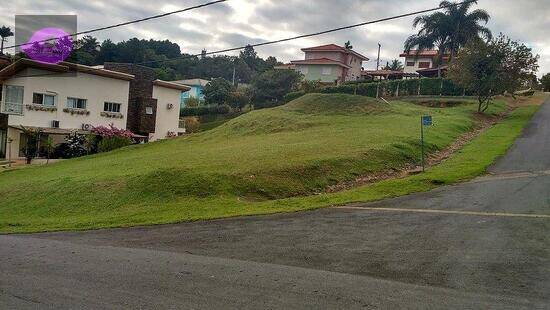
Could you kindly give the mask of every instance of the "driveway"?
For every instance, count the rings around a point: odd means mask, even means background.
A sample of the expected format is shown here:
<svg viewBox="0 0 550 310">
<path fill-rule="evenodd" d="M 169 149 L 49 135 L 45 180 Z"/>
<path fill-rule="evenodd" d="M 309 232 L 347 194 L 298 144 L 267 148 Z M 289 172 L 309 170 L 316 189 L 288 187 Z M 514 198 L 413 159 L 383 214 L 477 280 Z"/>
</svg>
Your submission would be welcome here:
<svg viewBox="0 0 550 310">
<path fill-rule="evenodd" d="M 0 236 L 0 309 L 52 308 L 107 309 L 305 309 L 393 309 L 397 308 L 420 309 L 546 309 L 550 308 L 550 165 L 550 100 L 540 110 L 509 152 L 490 169 L 491 174 L 468 183 L 440 188 L 436 190 L 368 204 L 357 204 L 308 212 L 126 229 Z"/>
</svg>

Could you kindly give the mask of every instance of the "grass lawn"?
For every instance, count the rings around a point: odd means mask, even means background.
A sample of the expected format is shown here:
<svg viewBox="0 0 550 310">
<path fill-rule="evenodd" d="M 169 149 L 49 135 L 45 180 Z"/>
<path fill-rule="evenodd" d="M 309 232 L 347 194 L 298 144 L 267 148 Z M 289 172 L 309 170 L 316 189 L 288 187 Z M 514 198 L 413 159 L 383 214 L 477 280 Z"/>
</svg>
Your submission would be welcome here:
<svg viewBox="0 0 550 310">
<path fill-rule="evenodd" d="M 528 106 L 518 108 L 506 119 L 486 132 L 448 160 L 422 174 L 400 179 L 386 181 L 333 194 L 319 194 L 328 186 L 369 173 L 399 168 L 419 159 L 420 146 L 418 141 L 420 116 L 426 114 L 433 115 L 435 124 L 426 131 L 427 148 L 432 151 L 443 148 L 474 125 L 473 114 L 477 105 L 466 103 L 446 108 L 430 108 L 406 102 L 393 102 L 387 105 L 365 97 L 339 94 L 309 94 L 281 107 L 250 112 L 211 130 L 187 137 L 125 148 L 117 151 L 70 160 L 43 167 L 31 167 L 0 172 L 0 232 L 26 232 L 113 227 L 167 223 L 242 215 L 304 210 L 353 201 L 364 201 L 428 190 L 436 186 L 468 179 L 481 174 L 494 159 L 505 152 L 538 107 Z M 491 114 L 505 110 L 503 100 L 491 106 Z"/>
</svg>

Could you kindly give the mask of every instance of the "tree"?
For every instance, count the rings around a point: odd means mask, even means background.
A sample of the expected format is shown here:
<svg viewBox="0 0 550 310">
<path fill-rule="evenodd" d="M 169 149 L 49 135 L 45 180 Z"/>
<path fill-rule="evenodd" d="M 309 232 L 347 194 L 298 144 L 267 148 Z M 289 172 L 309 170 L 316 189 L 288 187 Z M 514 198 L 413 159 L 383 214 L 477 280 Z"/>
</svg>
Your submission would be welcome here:
<svg viewBox="0 0 550 310">
<path fill-rule="evenodd" d="M 385 67 L 383 67 L 383 70 L 400 71 L 404 70 L 403 69 L 403 65 L 399 60 L 395 59 L 391 61 L 391 65 L 389 62 L 387 62 Z"/>
<path fill-rule="evenodd" d="M 252 84 L 254 95 L 254 99 L 256 102 L 279 101 L 283 99 L 284 95 L 296 88 L 299 84 L 302 78 L 301 74 L 293 70 L 269 70 L 259 75 L 253 80 Z"/>
<path fill-rule="evenodd" d="M 497 39 L 492 42 L 493 49 L 495 53 L 499 54 L 502 59 L 500 69 L 502 88 L 507 92 L 513 95 L 518 90 L 525 85 L 529 84 L 532 77 L 538 70 L 538 63 L 539 55 L 533 56 L 532 49 L 509 38 L 501 34 Z"/>
<path fill-rule="evenodd" d="M 227 104 L 233 108 L 234 109 L 238 109 L 242 111 L 243 108 L 250 104 L 251 100 L 250 96 L 249 95 L 246 91 L 242 90 L 234 90 L 229 93 L 227 100 Z"/>
<path fill-rule="evenodd" d="M 49 164 L 49 160 L 53 152 L 54 148 L 55 147 L 53 138 L 50 136 L 48 136 L 45 142 L 45 147 L 47 158 L 46 164 Z"/>
<path fill-rule="evenodd" d="M 1 37 L 0 46 L 0 54 L 3 54 L 4 44 L 7 40 L 7 38 L 13 36 L 14 34 L 9 27 L 3 26 L 1 27 L 0 28 L 0 39 Z"/>
<path fill-rule="evenodd" d="M 36 157 L 38 150 L 38 145 L 42 131 L 40 129 L 28 128 L 21 125 L 20 127 L 23 134 L 26 140 L 24 149 L 24 153 L 26 160 L 26 164 L 31 164 L 32 159 Z"/>
<path fill-rule="evenodd" d="M 345 44 L 345 46 L 344 47 L 349 50 L 352 50 L 353 48 L 353 47 L 350 41 L 348 40 Z"/>
<path fill-rule="evenodd" d="M 232 91 L 233 87 L 229 81 L 225 79 L 221 78 L 214 79 L 204 87 L 204 94 L 206 103 L 211 104 L 216 104 L 220 105 L 226 102 L 230 92 Z"/>
<path fill-rule="evenodd" d="M 533 56 L 530 49 L 524 45 L 513 41 L 502 35 L 498 38 L 487 43 L 477 40 L 472 41 L 465 46 L 451 63 L 448 75 L 456 84 L 475 94 L 478 99 L 478 112 L 484 112 L 488 107 L 493 96 L 507 92 L 512 94 L 522 86 L 538 68 L 538 56 Z"/>
<path fill-rule="evenodd" d="M 542 77 L 540 81 L 542 85 L 543 91 L 548 92 L 550 91 L 550 73 L 547 73 Z"/>
<path fill-rule="evenodd" d="M 254 49 L 251 45 L 246 45 L 246 47 L 240 52 L 239 57 L 241 59 L 247 64 L 249 68 L 255 71 L 257 70 L 258 66 L 258 58 L 259 58 L 255 50 Z"/>
<path fill-rule="evenodd" d="M 412 24 L 414 28 L 420 27 L 418 33 L 409 37 L 405 42 L 405 50 L 409 51 L 416 47 L 419 50 L 432 49 L 437 46 L 439 53 L 436 62 L 441 63 L 444 53 L 450 53 L 450 59 L 453 59 L 461 47 L 465 46 L 470 40 L 479 40 L 483 39 L 490 40 L 492 37 L 491 31 L 486 27 L 479 24 L 489 22 L 490 16 L 486 11 L 479 9 L 474 10 L 470 12 L 472 5 L 477 4 L 477 1 L 470 2 L 459 5 L 453 5 L 453 2 L 446 1 L 442 1 L 439 6 L 445 9 L 443 12 L 437 12 L 427 15 L 422 15 L 415 18 Z"/>
</svg>

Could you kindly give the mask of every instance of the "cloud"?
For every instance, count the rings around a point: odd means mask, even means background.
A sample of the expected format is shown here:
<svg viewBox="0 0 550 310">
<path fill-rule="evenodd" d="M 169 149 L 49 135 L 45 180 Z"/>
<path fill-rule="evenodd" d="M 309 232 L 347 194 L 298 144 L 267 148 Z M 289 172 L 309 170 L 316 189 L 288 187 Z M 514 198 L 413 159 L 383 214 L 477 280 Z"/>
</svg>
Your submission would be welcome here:
<svg viewBox="0 0 550 310">
<path fill-rule="evenodd" d="M 100 41 L 109 38 L 116 42 L 134 37 L 161 39 L 168 39 L 181 45 L 182 51 L 190 53 L 198 53 L 204 48 L 209 51 L 314 32 L 437 6 L 440 1 L 432 0 L 405 1 L 401 0 L 356 0 L 340 1 L 318 0 L 313 1 L 293 0 L 231 0 L 227 2 L 134 25 L 95 33 Z M 120 0 L 116 1 L 98 0 L 52 0 L 46 1 L 18 0 L 4 6 L 0 14 L 0 24 L 13 27 L 14 14 L 77 14 L 79 31 L 167 12 L 207 2 L 207 0 L 160 0 L 156 1 L 142 0 Z M 372 59 L 363 65 L 368 68 L 375 67 L 378 42 L 382 44 L 381 63 L 399 57 L 405 39 L 415 31 L 411 27 L 413 16 L 385 22 L 310 38 L 287 42 L 257 49 L 258 53 L 264 57 L 272 55 L 284 61 L 303 58 L 302 47 L 331 43 L 342 44 L 350 39 L 356 50 Z M 477 7 L 487 10 L 492 16 L 488 26 L 495 34 L 502 32 L 531 46 L 535 52 L 541 55 L 541 72 L 550 72 L 550 36 L 546 33 L 550 27 L 550 0 L 515 1 L 511 0 L 482 0 Z"/>
</svg>

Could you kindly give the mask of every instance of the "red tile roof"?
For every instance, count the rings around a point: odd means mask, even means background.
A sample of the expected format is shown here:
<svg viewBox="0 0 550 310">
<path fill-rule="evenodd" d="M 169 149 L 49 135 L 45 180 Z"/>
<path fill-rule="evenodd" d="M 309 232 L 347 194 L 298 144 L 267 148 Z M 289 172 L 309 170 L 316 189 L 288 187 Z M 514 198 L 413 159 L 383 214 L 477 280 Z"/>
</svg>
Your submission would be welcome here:
<svg viewBox="0 0 550 310">
<path fill-rule="evenodd" d="M 134 75 L 122 73 L 120 72 L 92 67 L 68 62 L 61 62 L 58 64 L 54 64 L 36 61 L 34 60 L 22 58 L 12 63 L 6 67 L 0 70 L 0 81 L 6 80 L 26 68 L 34 68 L 48 71 L 64 73 L 69 72 L 77 72 L 84 73 L 117 79 L 125 80 L 129 81 L 134 79 Z"/>
<path fill-rule="evenodd" d="M 313 59 L 301 60 L 291 61 L 292 66 L 293 65 L 300 64 L 313 64 L 311 65 L 320 64 L 318 65 L 329 64 L 338 65 L 347 68 L 351 68 L 351 67 L 339 61 L 334 60 L 326 58 L 319 58 L 317 59 Z"/>
<path fill-rule="evenodd" d="M 304 52 L 316 52 L 329 51 L 327 52 L 333 51 L 340 52 L 348 54 L 349 53 L 353 54 L 358 57 L 365 61 L 366 61 L 370 60 L 366 57 L 354 51 L 338 45 L 334 44 L 326 44 L 328 45 L 324 45 L 313 47 L 300 49 Z"/>
</svg>

